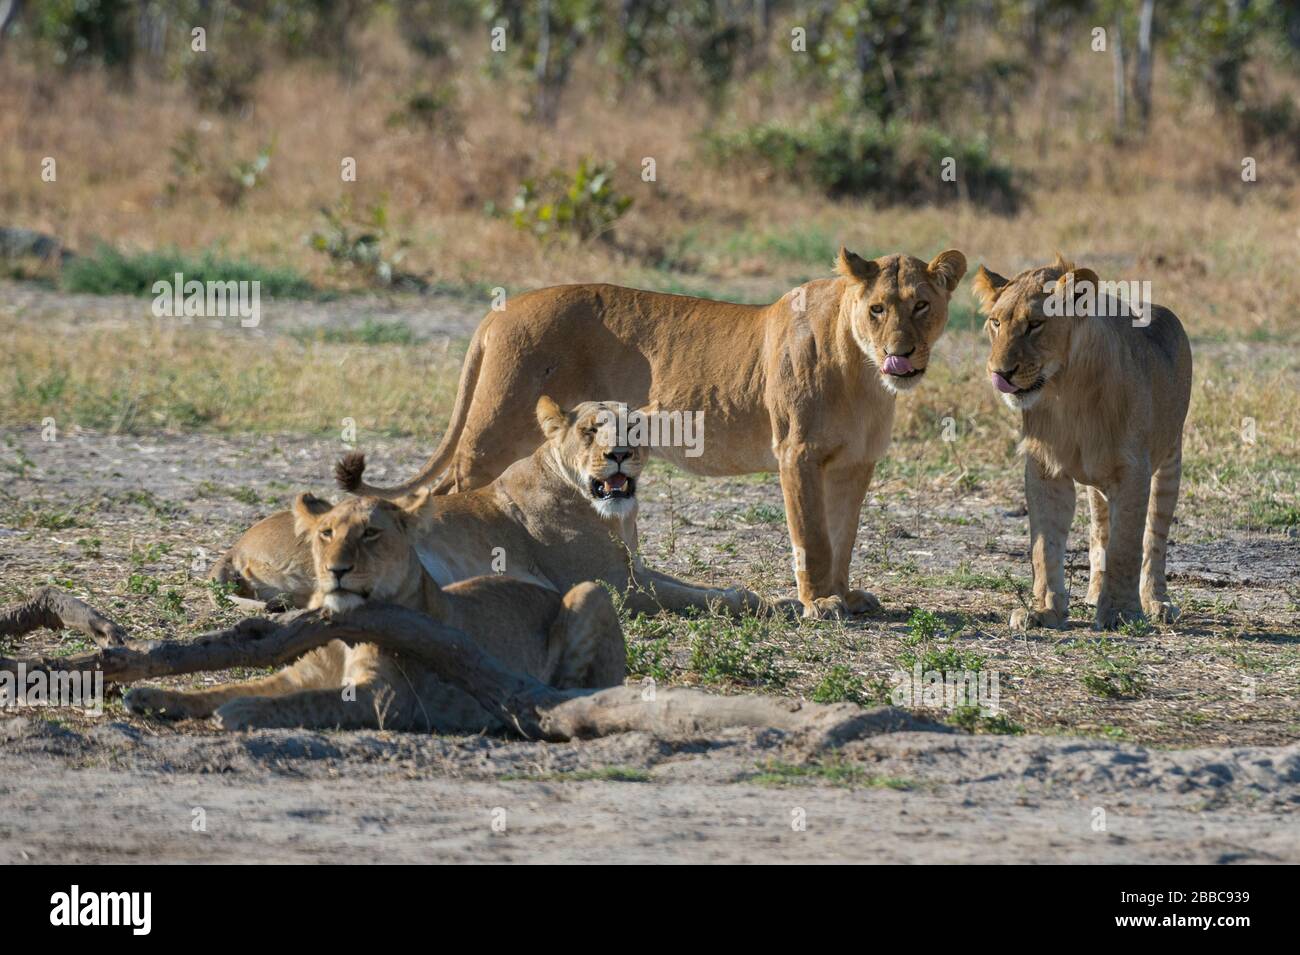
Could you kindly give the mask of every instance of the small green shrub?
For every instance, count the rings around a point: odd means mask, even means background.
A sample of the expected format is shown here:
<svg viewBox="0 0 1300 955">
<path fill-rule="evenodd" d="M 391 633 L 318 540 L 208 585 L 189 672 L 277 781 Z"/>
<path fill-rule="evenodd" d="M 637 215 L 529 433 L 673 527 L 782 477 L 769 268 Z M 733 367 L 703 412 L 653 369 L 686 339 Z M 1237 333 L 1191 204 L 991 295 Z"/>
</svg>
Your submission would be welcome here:
<svg viewBox="0 0 1300 955">
<path fill-rule="evenodd" d="M 706 684 L 724 684 L 731 683 L 750 686 L 784 687 L 790 676 L 781 663 L 781 649 L 769 632 L 773 621 L 748 616 L 735 621 L 725 617 L 700 615 L 689 620 L 687 626 L 690 644 L 689 668 Z"/>
<path fill-rule="evenodd" d="M 611 163 L 594 164 L 584 157 L 571 175 L 557 169 L 539 179 L 528 179 L 521 184 L 513 202 L 511 220 L 517 228 L 541 238 L 569 236 L 585 241 L 609 234 L 617 220 L 623 216 L 632 205 L 632 198 L 616 192 L 612 182 L 614 168 Z"/>
<path fill-rule="evenodd" d="M 825 703 L 851 702 L 863 706 L 869 706 L 876 701 L 864 678 L 860 675 L 854 673 L 846 666 L 837 664 L 833 666 L 814 689 L 811 697 L 814 702 Z"/>
<path fill-rule="evenodd" d="M 319 210 L 325 225 L 313 233 L 308 240 L 311 247 L 325 254 L 338 266 L 359 273 L 371 284 L 387 287 L 397 285 L 422 289 L 428 285 L 420 277 L 397 269 L 409 243 L 399 240 L 394 248 L 388 224 L 387 204 L 383 201 L 372 205 L 365 217 L 354 216 L 350 200 L 344 199 L 333 207 Z"/>
</svg>

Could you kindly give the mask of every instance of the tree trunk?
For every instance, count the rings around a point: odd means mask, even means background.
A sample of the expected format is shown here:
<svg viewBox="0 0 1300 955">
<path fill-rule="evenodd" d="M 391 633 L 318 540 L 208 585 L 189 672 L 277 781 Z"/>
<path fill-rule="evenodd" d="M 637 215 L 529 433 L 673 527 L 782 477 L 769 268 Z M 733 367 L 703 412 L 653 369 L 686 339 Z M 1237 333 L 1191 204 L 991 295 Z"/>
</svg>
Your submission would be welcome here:
<svg viewBox="0 0 1300 955">
<path fill-rule="evenodd" d="M 1114 34 L 1112 46 L 1113 58 L 1115 129 L 1115 138 L 1121 140 L 1124 136 L 1127 124 L 1126 78 L 1122 30 L 1122 22 L 1118 13 L 1114 25 Z"/>
<path fill-rule="evenodd" d="M 1151 109 L 1151 95 L 1153 64 L 1152 38 L 1155 0 L 1142 0 L 1139 18 L 1137 45 L 1136 71 L 1134 85 L 1134 93 L 1141 130 L 1145 134 L 1149 124 Z"/>
</svg>

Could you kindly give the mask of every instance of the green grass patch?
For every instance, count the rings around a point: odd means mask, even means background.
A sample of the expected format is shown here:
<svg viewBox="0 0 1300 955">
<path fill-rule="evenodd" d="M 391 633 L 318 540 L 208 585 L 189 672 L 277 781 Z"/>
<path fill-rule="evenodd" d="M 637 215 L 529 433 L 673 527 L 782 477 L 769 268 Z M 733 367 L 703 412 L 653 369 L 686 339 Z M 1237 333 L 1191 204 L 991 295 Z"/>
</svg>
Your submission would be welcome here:
<svg viewBox="0 0 1300 955">
<path fill-rule="evenodd" d="M 1275 528 L 1290 528 L 1300 526 L 1300 505 L 1270 499 L 1251 501 L 1247 515 L 1247 525 Z"/>
<path fill-rule="evenodd" d="M 241 259 L 224 259 L 211 251 L 191 255 L 174 249 L 140 252 L 122 252 L 102 244 L 92 253 L 69 260 L 63 267 L 60 282 L 66 291 L 94 294 L 122 294 L 153 297 L 153 285 L 159 281 L 174 282 L 178 272 L 186 280 L 203 282 L 256 281 L 260 283 L 260 294 L 271 297 L 304 298 L 318 297 L 318 290 L 295 270 L 284 268 L 267 268 Z"/>
<path fill-rule="evenodd" d="M 953 587 L 963 589 L 1013 593 L 1024 587 L 1029 586 L 1030 582 L 1022 578 L 1018 579 L 1006 571 L 996 575 L 976 572 L 971 570 L 968 562 L 961 562 L 953 571 L 931 578 L 927 581 L 936 585 Z"/>
<path fill-rule="evenodd" d="M 794 764 L 776 760 L 771 760 L 758 765 L 759 772 L 748 778 L 749 782 L 769 786 L 810 785 L 829 785 L 850 788 L 882 788 L 905 791 L 915 788 L 915 784 L 908 780 L 896 777 L 877 776 L 860 767 L 841 760 L 829 760 L 804 764 Z"/>
<path fill-rule="evenodd" d="M 629 678 L 648 677 L 658 682 L 666 682 L 671 676 L 670 664 L 671 654 L 667 638 L 646 640 L 628 640 L 626 644 L 627 668 Z"/>
<path fill-rule="evenodd" d="M 1025 727 L 1013 721 L 1004 714 L 989 716 L 983 715 L 978 705 L 963 705 L 955 708 L 948 718 L 948 723 L 971 733 L 982 733 L 994 735 L 1021 735 L 1026 732 Z"/>
<path fill-rule="evenodd" d="M 690 647 L 689 668 L 706 684 L 735 684 L 750 686 L 784 687 L 789 682 L 789 675 L 780 662 L 780 648 L 773 639 L 772 628 L 780 628 L 782 623 L 763 618 L 748 616 L 735 620 L 719 616 L 700 616 L 687 620 L 687 631 Z"/>
<path fill-rule="evenodd" d="M 1080 680 L 1083 686 L 1093 695 L 1107 699 L 1136 699 L 1147 691 L 1147 683 L 1140 671 L 1138 658 L 1132 651 L 1117 646 L 1106 637 L 1089 644 L 1090 659 Z"/>
<path fill-rule="evenodd" d="M 828 703 L 850 702 L 864 707 L 877 703 L 881 695 L 878 687 L 869 687 L 865 677 L 853 672 L 846 666 L 836 663 L 826 674 L 813 690 L 810 698 L 817 703 Z"/>
<path fill-rule="evenodd" d="M 386 345 L 406 346 L 415 344 L 418 339 L 413 329 L 402 321 L 380 321 L 367 318 L 359 325 L 354 326 L 296 330 L 291 334 L 297 341 L 345 345 L 354 344 L 371 346 Z"/>
</svg>

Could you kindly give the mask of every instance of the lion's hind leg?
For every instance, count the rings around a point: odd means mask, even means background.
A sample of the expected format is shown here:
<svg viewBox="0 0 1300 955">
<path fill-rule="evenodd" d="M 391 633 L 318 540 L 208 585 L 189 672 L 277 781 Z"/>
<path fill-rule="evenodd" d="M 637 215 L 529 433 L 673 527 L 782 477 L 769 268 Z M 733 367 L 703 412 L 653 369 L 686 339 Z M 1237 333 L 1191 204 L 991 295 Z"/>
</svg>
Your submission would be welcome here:
<svg viewBox="0 0 1300 955">
<path fill-rule="evenodd" d="M 170 719 L 199 719 L 211 717 L 221 706 L 238 699 L 253 698 L 280 698 L 308 687 L 339 683 L 342 677 L 347 648 L 341 641 L 334 641 L 308 653 L 294 663 L 269 676 L 194 690 L 175 691 L 154 687 L 137 687 L 128 691 L 122 702 L 129 712 L 142 715 L 148 713 Z"/>
<path fill-rule="evenodd" d="M 1140 585 L 1141 601 L 1145 612 L 1150 618 L 1167 623 L 1173 622 L 1179 614 L 1179 608 L 1169 601 L 1166 582 L 1166 560 L 1168 535 L 1178 497 L 1181 480 L 1181 448 L 1171 459 L 1157 469 L 1151 479 L 1144 538 Z"/>
<path fill-rule="evenodd" d="M 369 643 L 343 648 L 342 665 L 336 672 L 324 673 L 307 688 L 285 695 L 273 697 L 241 697 L 225 703 L 214 714 L 223 729 L 285 728 L 404 729 L 419 727 L 419 686 L 425 674 L 424 669 L 415 664 L 407 665 Z"/>
<path fill-rule="evenodd" d="M 584 582 L 570 589 L 563 597 L 561 608 L 549 629 L 547 672 L 544 681 L 557 688 L 603 688 L 622 684 L 626 674 L 626 648 L 623 634 L 612 599 L 602 586 L 593 582 Z"/>
<path fill-rule="evenodd" d="M 1088 495 L 1090 514 L 1090 535 L 1089 552 L 1090 574 L 1086 603 L 1094 608 L 1097 604 L 1104 588 L 1106 551 L 1109 544 L 1110 530 L 1109 504 L 1103 492 L 1096 487 L 1088 487 Z"/>
</svg>

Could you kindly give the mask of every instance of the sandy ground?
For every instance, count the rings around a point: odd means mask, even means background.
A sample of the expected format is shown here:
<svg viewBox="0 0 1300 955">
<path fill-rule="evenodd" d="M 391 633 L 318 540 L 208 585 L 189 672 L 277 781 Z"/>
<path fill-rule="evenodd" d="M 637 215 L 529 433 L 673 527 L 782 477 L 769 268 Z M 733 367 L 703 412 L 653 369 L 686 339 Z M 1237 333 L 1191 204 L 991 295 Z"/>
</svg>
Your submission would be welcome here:
<svg viewBox="0 0 1300 955">
<path fill-rule="evenodd" d="M 1138 699 L 1095 699 L 1079 689 L 1079 670 L 1088 660 L 1086 618 L 1069 634 L 1010 635 L 1003 624 L 1016 596 L 986 584 L 942 578 L 960 564 L 980 574 L 1027 573 L 1025 521 L 1012 478 L 968 494 L 878 488 L 865 509 L 854 577 L 879 593 L 888 611 L 882 618 L 775 635 L 789 679 L 758 689 L 806 696 L 832 663 L 863 672 L 887 671 L 906 642 L 911 607 L 965 614 L 959 645 L 981 651 L 1002 673 L 1006 710 L 1031 731 L 1024 736 L 968 735 L 949 726 L 879 735 L 824 754 L 773 731 L 671 741 L 636 735 L 563 745 L 381 733 L 267 731 L 225 736 L 202 724 L 165 725 L 127 716 L 115 703 L 99 718 L 37 711 L 0 711 L 0 860 L 8 862 L 370 861 L 581 862 L 791 861 L 918 862 L 1300 862 L 1299 632 L 1295 588 L 1300 559 L 1294 536 L 1233 530 L 1187 511 L 1180 521 L 1170 559 L 1171 583 L 1188 612 L 1177 627 L 1112 639 L 1149 683 Z M 302 489 L 329 490 L 328 464 L 342 449 L 336 440 L 288 435 L 106 435 L 73 431 L 48 444 L 35 427 L 5 433 L 6 486 L 0 494 L 0 604 L 54 581 L 91 600 L 142 636 L 184 638 L 236 618 L 210 608 L 201 579 L 208 563 L 243 529 Z M 774 478 L 708 481 L 653 470 L 642 491 L 644 543 L 652 564 L 703 581 L 744 583 L 771 594 L 788 588 L 786 540 Z M 477 318 L 465 306 L 350 301 L 282 310 L 282 323 L 333 324 L 383 312 L 429 335 L 463 336 Z M 38 290 L 13 306 L 43 321 L 130 322 L 143 306 L 131 298 L 59 302 Z M 366 442 L 377 483 L 411 473 L 432 446 L 429 438 Z M 0 649 L 70 652 L 85 647 L 66 634 L 35 634 Z M 698 682 L 677 635 L 667 665 L 675 682 Z M 1087 561 L 1076 529 L 1070 574 L 1078 597 Z"/>
<path fill-rule="evenodd" d="M 83 733 L 20 718 L 0 723 L 0 858 L 7 862 L 813 862 L 1300 862 L 1300 831 L 1293 812 L 1300 801 L 1300 747 L 1156 752 L 1133 746 L 1041 737 L 967 737 L 945 733 L 903 732 L 855 742 L 846 747 L 835 765 L 862 770 L 843 785 L 771 783 L 772 767 L 801 765 L 804 754 L 779 734 L 747 732 L 674 744 L 636 734 L 569 745 L 360 733 L 259 732 L 242 736 L 153 735 L 116 721 Z M 620 780 L 590 778 L 607 767 L 618 767 Z"/>
</svg>

